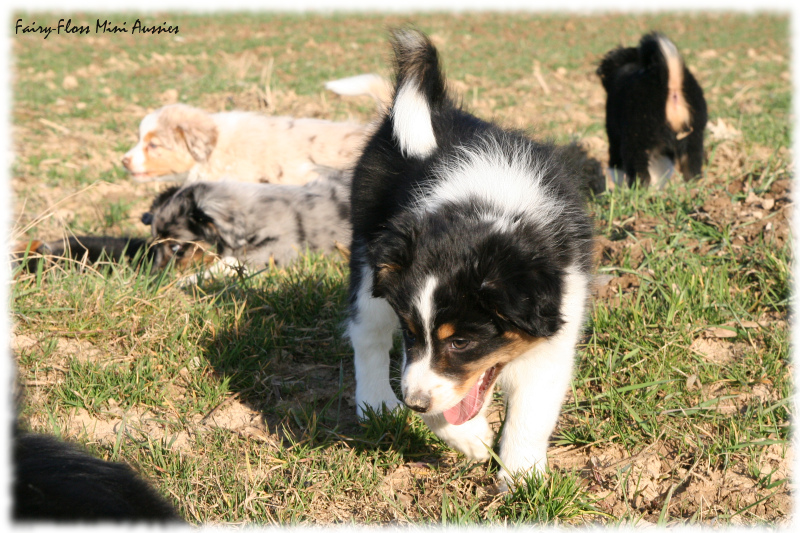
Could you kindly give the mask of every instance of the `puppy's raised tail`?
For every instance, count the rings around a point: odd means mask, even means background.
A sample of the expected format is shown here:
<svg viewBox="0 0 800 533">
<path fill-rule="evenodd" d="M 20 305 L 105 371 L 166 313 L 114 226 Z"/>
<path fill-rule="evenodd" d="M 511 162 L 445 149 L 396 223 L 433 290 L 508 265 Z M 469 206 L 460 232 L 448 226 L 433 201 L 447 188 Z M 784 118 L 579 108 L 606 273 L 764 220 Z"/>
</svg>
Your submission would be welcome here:
<svg viewBox="0 0 800 533">
<path fill-rule="evenodd" d="M 425 35 L 414 29 L 404 28 L 393 31 L 391 40 L 395 56 L 395 66 L 396 78 L 395 91 L 390 115 L 393 135 L 405 157 L 424 159 L 434 153 L 438 146 L 433 127 L 432 114 L 437 112 L 448 103 L 444 79 L 440 69 L 438 55 L 435 47 Z"/>
<path fill-rule="evenodd" d="M 657 33 L 651 33 L 643 37 L 640 43 L 640 49 L 643 63 L 645 67 L 652 65 L 657 66 L 665 73 L 665 82 L 667 86 L 667 95 L 665 111 L 667 124 L 675 133 L 679 140 L 690 134 L 692 130 L 691 123 L 691 109 L 686 100 L 684 93 L 684 63 L 674 43 L 665 36 Z"/>
</svg>

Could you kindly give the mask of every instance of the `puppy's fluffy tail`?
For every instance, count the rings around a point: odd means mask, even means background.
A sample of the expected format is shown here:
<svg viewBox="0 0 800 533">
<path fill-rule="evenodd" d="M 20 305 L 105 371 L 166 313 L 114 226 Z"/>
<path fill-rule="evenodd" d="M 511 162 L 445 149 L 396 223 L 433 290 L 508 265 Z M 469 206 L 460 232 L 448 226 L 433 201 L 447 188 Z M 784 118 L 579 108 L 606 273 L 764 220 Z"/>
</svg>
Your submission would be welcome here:
<svg viewBox="0 0 800 533">
<path fill-rule="evenodd" d="M 684 92 L 684 63 L 674 43 L 665 36 L 657 33 L 652 33 L 644 36 L 641 40 L 639 49 L 642 63 L 645 68 L 653 67 L 663 74 L 663 81 L 667 87 L 667 97 L 665 107 L 666 119 L 669 126 L 680 140 L 691 132 L 691 110 L 686 100 Z"/>
<path fill-rule="evenodd" d="M 422 159 L 429 157 L 437 148 L 437 143 L 433 128 L 432 115 L 442 109 L 448 102 L 443 74 L 440 69 L 438 55 L 435 47 L 425 35 L 414 29 L 404 28 L 393 31 L 392 44 L 394 51 L 396 80 L 394 97 L 390 113 L 393 135 L 405 156 Z"/>
</svg>

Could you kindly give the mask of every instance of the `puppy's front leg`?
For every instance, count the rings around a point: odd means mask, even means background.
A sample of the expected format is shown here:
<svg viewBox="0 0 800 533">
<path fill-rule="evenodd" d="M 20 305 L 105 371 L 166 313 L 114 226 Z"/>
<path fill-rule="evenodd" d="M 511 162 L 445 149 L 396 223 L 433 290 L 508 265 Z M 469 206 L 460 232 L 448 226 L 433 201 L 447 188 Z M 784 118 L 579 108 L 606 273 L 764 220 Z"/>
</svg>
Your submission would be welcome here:
<svg viewBox="0 0 800 533">
<path fill-rule="evenodd" d="M 366 405 L 379 412 L 383 404 L 390 411 L 400 404 L 390 385 L 390 361 L 389 352 L 393 343 L 393 334 L 398 329 L 399 323 L 397 316 L 385 299 L 372 297 L 372 272 L 370 268 L 364 267 L 360 278 L 351 289 L 355 296 L 352 300 L 351 315 L 348 325 L 348 333 L 354 350 L 355 360 L 356 396 L 357 415 L 363 418 Z"/>
<path fill-rule="evenodd" d="M 500 443 L 500 459 L 503 466 L 499 474 L 500 480 L 510 484 L 513 476 L 532 470 L 544 472 L 547 462 L 547 451 L 549 438 L 556 424 L 563 399 L 570 382 L 574 349 L 565 353 L 548 343 L 536 347 L 524 356 L 506 366 L 500 377 L 500 385 L 506 392 L 507 411 Z"/>
<path fill-rule="evenodd" d="M 498 384 L 506 395 L 507 408 L 505 421 L 500 442 L 500 460 L 504 464 L 499 474 L 500 481 L 510 484 L 515 476 L 533 470 L 543 473 L 547 464 L 547 450 L 550 436 L 556 425 L 563 401 L 570 385 L 576 351 L 576 345 L 582 329 L 588 290 L 589 277 L 574 270 L 567 277 L 566 289 L 561 308 L 564 323 L 558 332 L 508 364 L 499 375 Z"/>
</svg>

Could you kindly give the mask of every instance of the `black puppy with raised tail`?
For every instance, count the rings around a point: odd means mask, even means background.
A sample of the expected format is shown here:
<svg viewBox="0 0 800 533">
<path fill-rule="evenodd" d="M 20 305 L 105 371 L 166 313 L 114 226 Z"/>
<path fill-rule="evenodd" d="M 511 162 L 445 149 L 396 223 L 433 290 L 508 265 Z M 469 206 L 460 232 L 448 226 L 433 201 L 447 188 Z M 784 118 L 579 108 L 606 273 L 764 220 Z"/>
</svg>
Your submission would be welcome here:
<svg viewBox="0 0 800 533">
<path fill-rule="evenodd" d="M 609 164 L 615 183 L 632 185 L 638 179 L 644 185 L 652 184 L 661 188 L 668 182 L 677 166 L 685 180 L 701 177 L 703 161 L 703 137 L 707 119 L 707 109 L 702 89 L 685 64 L 675 45 L 666 37 L 658 33 L 651 33 L 642 37 L 638 47 L 619 47 L 607 53 L 601 62 L 597 72 L 607 93 L 606 114 L 606 127 L 609 143 Z"/>
</svg>

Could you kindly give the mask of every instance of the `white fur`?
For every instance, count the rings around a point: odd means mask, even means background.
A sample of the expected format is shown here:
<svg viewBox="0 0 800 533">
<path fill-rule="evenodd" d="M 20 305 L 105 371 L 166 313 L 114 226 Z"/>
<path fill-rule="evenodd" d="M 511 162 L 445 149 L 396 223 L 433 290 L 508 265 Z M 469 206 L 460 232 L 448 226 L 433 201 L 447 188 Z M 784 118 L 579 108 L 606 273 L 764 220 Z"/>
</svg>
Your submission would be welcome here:
<svg viewBox="0 0 800 533">
<path fill-rule="evenodd" d="M 375 101 L 379 110 L 385 109 L 390 102 L 393 88 L 387 79 L 375 74 L 364 74 L 331 81 L 325 83 L 325 88 L 335 93 L 345 96 L 351 96 L 370 95 Z"/>
<path fill-rule="evenodd" d="M 433 352 L 432 345 L 433 328 L 435 315 L 435 310 L 434 293 L 439 281 L 434 276 L 429 276 L 417 299 L 417 306 L 424 329 L 425 340 L 427 346 L 426 357 L 431 357 Z"/>
<path fill-rule="evenodd" d="M 648 161 L 648 171 L 650 176 L 651 184 L 654 184 L 659 190 L 664 188 L 674 173 L 675 167 L 672 159 L 662 154 L 650 154 Z"/>
<path fill-rule="evenodd" d="M 355 355 L 356 401 L 357 415 L 363 418 L 366 405 L 378 411 L 383 404 L 389 410 L 401 405 L 390 385 L 390 363 L 389 352 L 392 346 L 393 335 L 399 324 L 397 316 L 385 299 L 372 297 L 372 268 L 364 267 L 363 274 L 356 301 L 356 315 L 348 323 L 348 335 L 351 340 Z"/>
<path fill-rule="evenodd" d="M 480 461 L 485 460 L 489 458 L 494 439 L 494 433 L 487 420 L 486 413 L 491 397 L 491 391 L 487 391 L 487 398 L 479 414 L 472 419 L 460 425 L 453 425 L 448 423 L 442 414 L 421 416 L 431 430 L 451 447 L 462 453 L 470 459 Z"/>
<path fill-rule="evenodd" d="M 213 263 L 211 267 L 205 269 L 201 272 L 196 273 L 180 278 L 177 283 L 177 287 L 181 288 L 185 288 L 193 285 L 197 285 L 199 281 L 211 279 L 218 275 L 227 276 L 232 276 L 242 271 L 247 272 L 246 266 L 239 262 L 239 260 L 233 257 L 228 256 L 221 258 Z"/>
<path fill-rule="evenodd" d="M 398 91 L 392 110 L 393 133 L 404 154 L 409 157 L 426 158 L 436 150 L 437 144 L 433 130 L 429 105 L 425 97 L 420 91 L 417 81 L 409 78 Z"/>
<path fill-rule="evenodd" d="M 499 147 L 488 141 L 487 145 L 477 150 L 462 149 L 460 156 L 452 163 L 437 170 L 441 179 L 422 196 L 417 205 L 417 210 L 433 212 L 445 204 L 475 199 L 489 206 L 487 211 L 477 214 L 479 218 L 498 221 L 499 228 L 508 229 L 513 228 L 515 218 L 522 217 L 532 222 L 546 223 L 563 214 L 563 209 L 541 183 L 542 176 L 547 172 L 548 161 L 533 161 L 530 152 L 520 145 L 511 158 L 504 155 Z"/>
<path fill-rule="evenodd" d="M 147 133 L 155 129 L 156 127 L 158 116 L 156 112 L 153 112 L 144 117 L 140 124 L 139 131 L 139 142 L 125 154 L 124 158 L 127 158 L 130 162 L 129 170 L 133 173 L 141 173 L 146 172 L 144 150 L 144 139 Z"/>
</svg>

